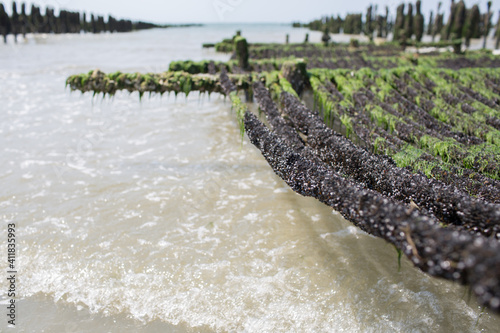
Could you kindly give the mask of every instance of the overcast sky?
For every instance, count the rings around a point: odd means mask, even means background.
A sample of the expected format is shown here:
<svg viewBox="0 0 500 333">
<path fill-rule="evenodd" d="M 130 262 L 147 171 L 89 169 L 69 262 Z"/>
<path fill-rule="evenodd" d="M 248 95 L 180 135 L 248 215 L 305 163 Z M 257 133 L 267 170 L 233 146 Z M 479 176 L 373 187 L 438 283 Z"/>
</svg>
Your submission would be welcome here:
<svg viewBox="0 0 500 333">
<path fill-rule="evenodd" d="M 396 7 L 403 1 L 387 0 L 295 0 L 280 1 L 276 0 L 144 0 L 140 1 L 116 0 L 39 0 L 37 1 L 26 1 L 28 9 L 34 3 L 44 8 L 48 6 L 57 9 L 67 9 L 107 16 L 111 14 L 116 18 L 125 18 L 162 23 L 211 23 L 270 22 L 289 23 L 295 21 L 307 22 L 325 15 L 332 15 L 365 12 L 367 7 L 371 4 L 378 4 L 379 12 L 385 11 L 385 6 L 389 6 L 391 15 L 395 15 Z M 423 13 L 427 22 L 430 10 L 435 11 L 438 1 L 432 0 L 422 0 Z M 481 12 L 485 12 L 487 0 L 472 1 L 466 0 L 466 6 L 470 7 L 475 4 L 479 4 Z M 500 1 L 493 0 L 493 23 L 496 24 L 500 7 Z M 449 10 L 450 0 L 444 0 L 442 10 Z M 10 11 L 11 1 L 0 0 Z M 17 1 L 18 6 L 22 1 Z"/>
</svg>

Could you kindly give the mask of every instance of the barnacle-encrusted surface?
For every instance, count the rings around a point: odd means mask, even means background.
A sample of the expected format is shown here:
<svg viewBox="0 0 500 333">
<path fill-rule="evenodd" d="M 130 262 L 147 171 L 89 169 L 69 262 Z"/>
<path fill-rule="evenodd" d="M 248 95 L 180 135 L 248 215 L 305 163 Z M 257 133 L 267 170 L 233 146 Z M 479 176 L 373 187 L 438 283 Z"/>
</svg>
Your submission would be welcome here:
<svg viewBox="0 0 500 333">
<path fill-rule="evenodd" d="M 273 169 L 293 190 L 302 195 L 314 197 L 338 211 L 347 219 L 365 231 L 389 241 L 404 252 L 417 267 L 430 274 L 470 285 L 480 301 L 496 311 L 500 311 L 500 244 L 497 240 L 456 230 L 441 228 L 437 220 L 423 214 L 416 209 L 369 189 L 363 188 L 354 182 L 340 176 L 324 163 L 309 158 L 272 132 L 251 113 L 245 112 L 245 128 L 250 140 L 260 151 Z"/>
<path fill-rule="evenodd" d="M 307 141 L 310 146 L 315 149 L 321 159 L 325 162 L 336 167 L 339 172 L 348 175 L 351 179 L 394 199 L 409 203 L 412 201 L 420 207 L 425 208 L 438 217 L 442 222 L 454 224 L 472 230 L 477 230 L 487 236 L 494 236 L 500 239 L 500 205 L 487 202 L 473 198 L 459 189 L 445 184 L 437 180 L 430 179 L 421 174 L 412 173 L 405 169 L 397 167 L 391 158 L 381 155 L 375 155 L 356 145 L 344 137 L 336 134 L 332 129 L 327 127 L 321 119 L 310 111 L 292 95 L 283 92 L 282 101 L 285 111 L 296 127 L 307 133 Z"/>
</svg>

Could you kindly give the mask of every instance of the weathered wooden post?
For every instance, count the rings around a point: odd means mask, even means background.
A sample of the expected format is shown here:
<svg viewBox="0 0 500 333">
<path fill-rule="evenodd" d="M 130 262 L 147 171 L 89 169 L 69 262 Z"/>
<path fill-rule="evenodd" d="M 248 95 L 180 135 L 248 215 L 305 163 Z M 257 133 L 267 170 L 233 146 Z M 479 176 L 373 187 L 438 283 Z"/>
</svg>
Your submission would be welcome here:
<svg viewBox="0 0 500 333">
<path fill-rule="evenodd" d="M 362 14 L 356 14 L 355 17 L 355 25 L 356 29 L 355 34 L 361 34 L 363 30 L 362 29 Z"/>
<path fill-rule="evenodd" d="M 405 6 L 404 3 L 398 6 L 397 9 L 396 19 L 394 24 L 393 33 L 393 41 L 399 41 L 402 34 L 403 36 L 404 32 L 404 21 L 405 23 L 404 8 Z"/>
<path fill-rule="evenodd" d="M 3 37 L 4 39 L 4 43 L 7 43 L 7 35 L 10 34 L 12 28 L 10 19 L 8 15 L 5 10 L 4 6 L 1 2 L 0 5 L 0 33 Z"/>
<path fill-rule="evenodd" d="M 250 69 L 249 62 L 249 53 L 247 40 L 244 37 L 238 36 L 234 38 L 234 52 L 235 52 L 239 67 L 243 69 L 244 70 L 248 70 Z"/>
<path fill-rule="evenodd" d="M 448 18 L 448 21 L 446 25 L 442 31 L 441 36 L 441 40 L 449 40 L 453 23 L 455 19 L 455 15 L 456 7 L 454 0 L 451 0 L 450 10 L 450 14 Z"/>
<path fill-rule="evenodd" d="M 414 26 L 415 24 L 415 37 L 417 42 L 421 42 L 424 32 L 424 17 L 421 12 L 421 1 L 419 0 L 416 3 L 416 12 Z"/>
<path fill-rule="evenodd" d="M 343 33 L 346 34 L 350 34 L 352 30 L 351 28 L 352 24 L 351 25 L 352 17 L 353 16 L 349 15 L 350 14 L 346 15 L 343 26 Z"/>
<path fill-rule="evenodd" d="M 21 5 L 20 24 L 20 33 L 22 33 L 24 39 L 25 37 L 26 39 L 27 27 L 27 22 L 26 7 L 25 3 L 22 3 Z"/>
<path fill-rule="evenodd" d="M 338 14 L 336 21 L 336 26 L 334 31 L 331 32 L 338 34 L 339 34 L 343 28 L 344 20 Z"/>
<path fill-rule="evenodd" d="M 383 25 L 384 23 L 384 17 L 381 15 L 377 15 L 376 18 L 377 33 L 377 37 L 380 38 L 384 37 L 383 33 L 384 31 Z"/>
<path fill-rule="evenodd" d="M 329 36 L 329 31 L 328 27 L 325 27 L 324 31 L 323 32 L 322 41 L 325 46 L 327 46 L 329 42 L 331 39 L 330 34 Z"/>
<path fill-rule="evenodd" d="M 467 15 L 466 20 L 464 27 L 463 33 L 463 37 L 465 37 L 465 44 L 468 49 L 469 47 L 471 38 L 476 38 L 477 34 L 479 30 L 479 26 L 481 17 L 480 16 L 479 7 L 475 4 L 471 9 L 467 11 Z"/>
<path fill-rule="evenodd" d="M 97 32 L 100 33 L 104 31 L 105 31 L 105 27 L 104 18 L 102 16 L 98 16 L 97 23 Z"/>
<path fill-rule="evenodd" d="M 31 6 L 30 19 L 29 18 L 30 26 L 30 31 L 33 33 L 38 33 L 41 19 L 39 16 L 40 14 L 39 8 L 34 5 Z"/>
<path fill-rule="evenodd" d="M 372 13 L 372 6 L 370 5 L 367 10 L 366 16 L 365 19 L 365 30 L 364 28 L 365 33 L 368 37 L 370 41 L 373 41 L 373 32 Z"/>
<path fill-rule="evenodd" d="M 47 32 L 52 32 L 56 33 L 57 31 L 57 19 L 55 15 L 54 9 L 47 8 L 46 10 L 46 14 L 47 22 L 45 23 Z"/>
<path fill-rule="evenodd" d="M 408 13 L 406 17 L 405 16 L 404 28 L 404 32 L 405 40 L 410 39 L 411 39 L 414 33 L 414 23 L 413 10 L 413 6 L 410 2 L 408 5 Z"/>
<path fill-rule="evenodd" d="M 435 36 L 439 33 L 441 32 L 443 25 L 443 14 L 440 14 L 440 9 L 442 5 L 442 2 L 439 2 L 438 4 L 435 21 L 433 26 L 432 33 L 432 42 L 436 41 L 435 40 Z"/>
<path fill-rule="evenodd" d="M 309 35 L 310 34 L 306 33 L 304 43 L 306 43 L 306 45 L 309 41 Z"/>
<path fill-rule="evenodd" d="M 500 46 L 500 9 L 498 15 L 498 20 L 497 22 L 495 35 L 496 37 L 495 49 L 498 49 Z"/>
<path fill-rule="evenodd" d="M 390 7 L 386 6 L 386 12 L 384 20 L 385 36 L 387 39 L 387 35 L 388 37 L 390 31 L 391 25 L 389 21 L 389 8 Z"/>
<path fill-rule="evenodd" d="M 115 31 L 116 24 L 115 20 L 116 21 L 110 14 L 108 17 L 107 25 L 106 23 L 107 29 L 108 31 L 112 33 Z"/>
<path fill-rule="evenodd" d="M 75 33 L 80 33 L 83 28 L 82 25 L 80 18 L 80 14 L 79 12 L 75 12 L 73 13 L 73 17 L 75 24 Z"/>
<path fill-rule="evenodd" d="M 351 50 L 359 48 L 359 40 L 355 38 L 351 38 L 349 42 L 349 47 Z"/>
<path fill-rule="evenodd" d="M 432 10 L 430 12 L 429 22 L 427 28 L 427 32 L 426 30 L 427 35 L 431 36 L 433 32 L 434 18 L 434 14 Z"/>
<path fill-rule="evenodd" d="M 84 32 L 88 32 L 88 25 L 86 17 L 86 13 L 85 12 L 83 13 L 82 22 L 81 20 L 82 29 Z"/>
<path fill-rule="evenodd" d="M 307 72 L 307 63 L 302 59 L 295 59 L 297 60 L 292 60 L 284 62 L 282 66 L 281 72 L 284 78 L 289 81 L 293 88 L 297 93 L 300 96 L 303 91 L 309 84 L 309 78 Z"/>
<path fill-rule="evenodd" d="M 487 11 L 485 15 L 485 19 L 484 26 L 485 29 L 483 37 L 483 44 L 482 48 L 485 49 L 486 47 L 487 38 L 490 30 L 491 30 L 491 11 L 490 11 L 492 3 L 491 1 L 488 1 L 487 6 Z"/>
<path fill-rule="evenodd" d="M 456 54 L 461 54 L 461 48 L 462 44 L 461 39 L 456 39 L 452 41 L 453 52 Z"/>
<path fill-rule="evenodd" d="M 466 17 L 466 9 L 463 0 L 461 0 L 456 4 L 455 9 L 454 21 L 452 23 L 451 33 L 450 36 L 452 40 L 462 38 L 463 28 L 464 30 L 464 25 Z"/>
<path fill-rule="evenodd" d="M 66 32 L 66 18 L 65 20 L 66 12 L 63 10 L 61 10 L 58 17 L 56 19 L 56 33 L 61 33 L 61 34 Z"/>
<path fill-rule="evenodd" d="M 286 34 L 286 42 L 285 42 L 288 46 L 289 42 L 289 34 Z"/>
<path fill-rule="evenodd" d="M 14 36 L 14 40 L 17 44 L 17 36 L 20 32 L 19 15 L 17 11 L 17 5 L 15 1 L 13 1 L 12 4 L 12 12 L 11 19 L 12 33 Z"/>
<path fill-rule="evenodd" d="M 95 14 L 91 14 L 90 31 L 91 33 L 95 33 L 97 32 L 96 23 L 94 15 Z"/>
</svg>

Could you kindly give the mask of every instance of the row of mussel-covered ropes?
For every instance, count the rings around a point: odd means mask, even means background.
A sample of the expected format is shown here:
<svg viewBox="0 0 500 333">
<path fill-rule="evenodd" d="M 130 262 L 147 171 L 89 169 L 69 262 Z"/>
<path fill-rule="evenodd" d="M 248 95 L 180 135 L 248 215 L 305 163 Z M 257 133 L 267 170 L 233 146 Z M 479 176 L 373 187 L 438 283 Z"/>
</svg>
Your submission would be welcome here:
<svg viewBox="0 0 500 333">
<path fill-rule="evenodd" d="M 250 141 L 258 148 L 274 171 L 296 192 L 305 196 L 311 196 L 332 207 L 361 229 L 391 243 L 411 260 L 415 266 L 430 274 L 469 285 L 480 302 L 496 312 L 500 311 L 500 275 L 498 270 L 500 262 L 498 235 L 498 223 L 500 216 L 499 205 L 478 199 L 455 187 L 396 166 L 394 162 L 386 156 L 373 154 L 359 147 L 327 126 L 319 115 L 308 108 L 297 97 L 282 91 L 279 104 L 272 101 L 271 93 L 260 80 L 253 84 L 254 93 L 260 109 L 267 118 L 268 127 L 253 113 L 248 111 L 238 112 Z M 226 94 L 232 96 L 231 101 L 235 104 L 237 88 L 223 71 L 220 80 Z M 491 228 L 495 229 L 495 236 L 491 236 Z"/>
</svg>

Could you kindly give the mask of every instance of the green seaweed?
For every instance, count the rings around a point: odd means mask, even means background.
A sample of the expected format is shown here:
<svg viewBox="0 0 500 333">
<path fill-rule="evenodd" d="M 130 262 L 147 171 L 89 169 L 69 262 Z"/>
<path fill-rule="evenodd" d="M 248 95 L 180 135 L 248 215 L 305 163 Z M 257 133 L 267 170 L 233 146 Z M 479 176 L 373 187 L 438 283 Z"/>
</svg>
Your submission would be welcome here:
<svg viewBox="0 0 500 333">
<path fill-rule="evenodd" d="M 230 99 L 232 104 L 232 108 L 235 112 L 237 117 L 238 122 L 240 131 L 241 140 L 243 140 L 244 135 L 245 131 L 244 119 L 244 115 L 248 108 L 247 108 L 246 104 L 243 103 L 236 92 L 232 92 L 230 95 Z"/>
</svg>

